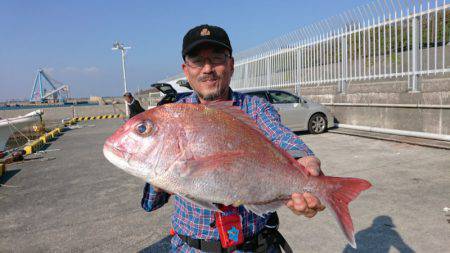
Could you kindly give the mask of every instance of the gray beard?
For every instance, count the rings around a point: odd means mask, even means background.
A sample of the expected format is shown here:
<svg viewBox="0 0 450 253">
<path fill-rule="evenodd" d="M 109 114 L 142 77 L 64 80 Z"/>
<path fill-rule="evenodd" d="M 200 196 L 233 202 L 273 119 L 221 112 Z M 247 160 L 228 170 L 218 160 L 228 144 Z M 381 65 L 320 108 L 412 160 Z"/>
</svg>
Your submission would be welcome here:
<svg viewBox="0 0 450 253">
<path fill-rule="evenodd" d="M 197 93 L 198 97 L 206 101 L 214 101 L 222 97 L 225 93 L 228 88 L 229 87 L 226 87 L 222 89 L 204 96 L 203 94 Z"/>
</svg>

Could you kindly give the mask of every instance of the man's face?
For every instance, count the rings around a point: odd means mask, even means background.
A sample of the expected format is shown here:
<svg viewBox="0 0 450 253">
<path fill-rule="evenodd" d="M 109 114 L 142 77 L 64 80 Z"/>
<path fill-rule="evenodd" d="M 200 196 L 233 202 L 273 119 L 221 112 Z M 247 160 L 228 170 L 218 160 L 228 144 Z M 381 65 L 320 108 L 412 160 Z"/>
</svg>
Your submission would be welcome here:
<svg viewBox="0 0 450 253">
<path fill-rule="evenodd" d="M 124 96 L 124 100 L 128 103 L 131 103 L 132 99 L 132 98 L 128 96 Z"/>
<path fill-rule="evenodd" d="M 192 52 L 185 57 L 185 63 L 182 64 L 183 71 L 192 88 L 202 100 L 211 101 L 219 99 L 225 99 L 227 94 L 230 82 L 234 69 L 234 60 L 230 55 L 228 50 L 207 45 Z"/>
</svg>

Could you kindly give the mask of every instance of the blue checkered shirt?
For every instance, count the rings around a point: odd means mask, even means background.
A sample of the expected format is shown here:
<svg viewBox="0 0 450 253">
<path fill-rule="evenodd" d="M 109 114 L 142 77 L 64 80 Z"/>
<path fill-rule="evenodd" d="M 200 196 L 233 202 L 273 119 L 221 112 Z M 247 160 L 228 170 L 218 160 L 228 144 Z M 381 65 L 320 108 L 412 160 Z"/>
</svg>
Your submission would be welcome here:
<svg viewBox="0 0 450 253">
<path fill-rule="evenodd" d="M 298 150 L 306 156 L 314 155 L 312 151 L 306 146 L 302 140 L 289 129 L 281 124 L 281 120 L 279 115 L 272 105 L 265 100 L 258 97 L 231 91 L 231 96 L 234 106 L 238 106 L 251 117 L 256 121 L 259 127 L 272 142 L 286 150 Z M 218 230 L 211 225 L 215 220 L 213 211 L 207 210 L 190 203 L 175 195 L 174 203 L 175 207 L 175 211 L 172 217 L 172 226 L 176 233 L 198 239 L 219 240 Z M 243 233 L 245 238 L 251 237 L 263 229 L 266 223 L 266 219 L 246 210 L 243 206 L 239 206 L 238 210 L 242 218 Z M 170 195 L 163 192 L 155 192 L 152 186 L 146 183 L 141 204 L 144 209 L 149 212 L 159 208 L 168 202 Z M 190 247 L 186 244 L 176 235 L 172 238 L 171 245 L 171 252 L 200 252 L 200 251 Z M 176 102 L 178 103 L 200 103 L 197 96 L 194 92 L 193 94 Z"/>
</svg>

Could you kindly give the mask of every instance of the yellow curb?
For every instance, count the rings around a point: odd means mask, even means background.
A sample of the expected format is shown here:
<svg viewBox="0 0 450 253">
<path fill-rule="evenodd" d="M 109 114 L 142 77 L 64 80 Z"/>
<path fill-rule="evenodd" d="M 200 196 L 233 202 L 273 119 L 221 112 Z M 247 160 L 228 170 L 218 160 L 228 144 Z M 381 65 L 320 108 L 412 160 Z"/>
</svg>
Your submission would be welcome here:
<svg viewBox="0 0 450 253">
<path fill-rule="evenodd" d="M 55 130 L 50 131 L 49 133 L 47 133 L 52 139 L 56 137 L 57 134 Z"/>
<path fill-rule="evenodd" d="M 39 149 L 44 143 L 42 139 L 38 139 L 34 141 L 30 144 L 33 148 L 33 150 Z"/>
<path fill-rule="evenodd" d="M 126 116 L 122 114 L 110 114 L 108 115 L 88 116 L 77 117 L 72 119 L 72 120 L 68 122 L 68 123 L 72 124 L 81 121 L 86 121 L 95 120 L 106 119 L 119 118 L 123 118 Z"/>
<path fill-rule="evenodd" d="M 33 153 L 33 147 L 30 145 L 26 145 L 28 146 L 25 146 L 23 150 L 24 150 L 26 155 L 29 155 Z"/>
<path fill-rule="evenodd" d="M 44 143 L 47 143 L 47 136 L 43 135 L 45 136 L 42 136 L 38 139 L 40 140 Z"/>
<path fill-rule="evenodd" d="M 47 133 L 41 136 L 37 139 L 33 141 L 28 145 L 27 145 L 22 149 L 24 150 L 26 155 L 29 155 L 39 150 L 43 145 L 43 144 L 47 143 L 61 133 L 62 129 L 58 127 Z"/>
<path fill-rule="evenodd" d="M 45 134 L 45 137 L 48 139 L 46 140 L 50 140 L 54 138 L 55 136 L 55 135 L 52 131 L 50 132 Z"/>
</svg>

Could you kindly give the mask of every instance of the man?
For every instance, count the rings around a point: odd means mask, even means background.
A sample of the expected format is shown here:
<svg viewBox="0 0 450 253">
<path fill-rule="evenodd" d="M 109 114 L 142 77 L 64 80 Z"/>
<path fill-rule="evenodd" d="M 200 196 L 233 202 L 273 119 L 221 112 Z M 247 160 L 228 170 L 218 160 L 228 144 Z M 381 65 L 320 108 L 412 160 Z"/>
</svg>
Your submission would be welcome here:
<svg viewBox="0 0 450 253">
<path fill-rule="evenodd" d="M 126 92 L 123 96 L 126 104 L 127 106 L 127 116 L 128 114 L 130 119 L 131 118 L 140 113 L 145 111 L 141 106 L 138 100 L 134 99 L 134 98 L 130 92 Z"/>
<path fill-rule="evenodd" d="M 259 127 L 272 142 L 289 152 L 294 151 L 303 155 L 298 161 L 305 166 L 311 175 L 316 176 L 320 174 L 320 162 L 309 148 L 292 132 L 281 124 L 280 117 L 274 108 L 268 102 L 257 97 L 234 92 L 229 87 L 234 68 L 234 60 L 232 56 L 232 48 L 227 34 L 221 27 L 202 25 L 190 30 L 185 36 L 183 42 L 182 56 L 184 60 L 182 68 L 186 77 L 194 91 L 193 95 L 180 99 L 179 103 L 203 103 L 211 101 L 232 100 L 234 106 L 238 106 L 251 117 L 255 120 Z M 204 209 L 175 196 L 175 212 L 172 218 L 172 225 L 175 233 L 171 245 L 171 252 L 196 252 L 200 251 L 219 252 L 230 252 L 230 250 L 260 252 L 280 252 L 279 245 L 260 234 L 277 234 L 274 229 L 269 230 L 266 226 L 272 225 L 276 228 L 278 224 L 268 224 L 273 215 L 268 215 L 263 218 L 247 210 L 242 206 L 235 209 L 241 217 L 242 231 L 245 238 L 245 246 L 228 249 L 221 248 L 220 239 L 214 212 Z M 316 197 L 308 193 L 300 194 L 294 193 L 286 204 L 295 214 L 302 215 L 310 218 L 314 216 L 325 208 Z M 141 204 L 145 210 L 152 211 L 162 206 L 168 201 L 170 194 L 150 185 L 146 184 Z"/>
</svg>

